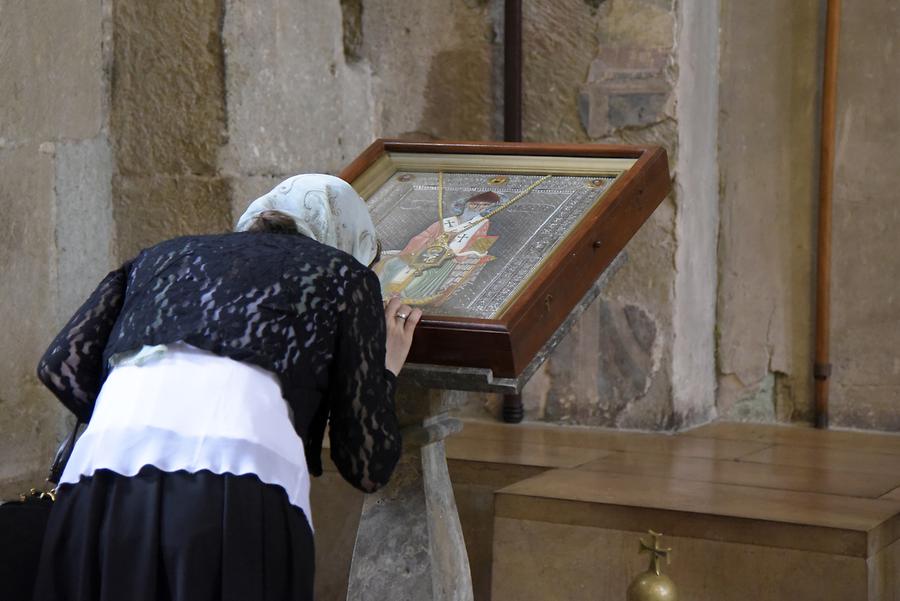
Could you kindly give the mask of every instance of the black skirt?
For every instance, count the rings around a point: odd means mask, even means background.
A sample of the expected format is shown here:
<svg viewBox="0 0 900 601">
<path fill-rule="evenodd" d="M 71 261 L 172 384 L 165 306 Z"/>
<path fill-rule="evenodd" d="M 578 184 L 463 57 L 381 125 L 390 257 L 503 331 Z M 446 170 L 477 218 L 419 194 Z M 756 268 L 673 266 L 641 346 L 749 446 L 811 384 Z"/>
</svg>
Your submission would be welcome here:
<svg viewBox="0 0 900 601">
<path fill-rule="evenodd" d="M 283 488 L 264 484 L 254 475 L 217 475 L 208 471 L 167 473 L 147 465 L 137 476 L 125 477 L 103 469 L 73 485 L 61 486 L 46 531 L 35 593 L 35 601 L 114 601 L 313 600 L 314 552 L 312 531 L 302 510 L 290 504 Z"/>
</svg>

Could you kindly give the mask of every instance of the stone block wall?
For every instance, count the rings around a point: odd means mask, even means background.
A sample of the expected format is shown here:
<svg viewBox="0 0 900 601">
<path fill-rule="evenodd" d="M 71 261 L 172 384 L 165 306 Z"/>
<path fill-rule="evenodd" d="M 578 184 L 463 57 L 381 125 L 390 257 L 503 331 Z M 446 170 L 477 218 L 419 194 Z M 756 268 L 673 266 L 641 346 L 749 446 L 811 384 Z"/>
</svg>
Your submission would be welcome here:
<svg viewBox="0 0 900 601">
<path fill-rule="evenodd" d="M 721 225 L 719 233 L 719 277 L 717 333 L 718 365 L 718 405 L 720 416 L 730 419 L 771 420 L 811 420 L 811 373 L 815 206 L 817 187 L 817 147 L 821 76 L 821 2 L 812 0 L 797 2 L 722 3 L 722 59 L 719 121 Z M 766 23 L 765 27 L 749 27 L 748 23 Z"/>
<path fill-rule="evenodd" d="M 241 3 L 227 4 L 224 25 L 229 140 L 221 152 L 221 166 L 232 184 L 233 217 L 281 178 L 300 171 L 336 172 L 376 137 L 412 137 L 422 139 L 498 139 L 502 130 L 502 2 L 473 0 L 448 2 L 315 2 L 299 7 L 274 1 L 250 9 Z M 621 142 L 662 144 L 676 157 L 679 139 L 675 116 L 676 4 L 649 0 L 636 3 L 608 2 L 527 3 L 524 20 L 525 56 L 524 133 L 526 140 L 552 142 Z M 671 387 L 674 295 L 675 205 L 669 199 L 628 247 L 629 261 L 604 298 L 594 304 L 559 351 L 525 391 L 527 418 L 590 425 L 663 428 L 708 417 L 714 402 L 711 385 L 697 412 L 673 408 Z M 499 398 L 489 395 L 470 395 L 461 412 L 471 415 L 498 415 Z M 608 84 L 605 60 L 615 66 L 615 82 Z M 605 118 L 605 130 L 589 125 Z"/>
<path fill-rule="evenodd" d="M 5 213 L 0 226 L 0 318 L 4 328 L 0 357 L 0 499 L 8 498 L 42 482 L 56 443 L 65 434 L 69 419 L 35 377 L 36 362 L 58 329 L 112 265 L 111 162 L 106 115 L 108 111 L 106 76 L 109 63 L 109 31 L 105 26 L 110 8 L 107 2 L 77 3 L 7 0 L 0 7 L 0 179 L 0 205 Z"/>
<path fill-rule="evenodd" d="M 222 24 L 224 55 L 227 141 L 219 150 L 219 169 L 234 185 L 235 217 L 255 198 L 271 189 L 282 178 L 302 172 L 337 172 L 371 142 L 374 134 L 374 101 L 371 91 L 371 70 L 367 64 L 345 57 L 343 32 L 344 14 L 341 3 L 329 0 L 315 0 L 299 3 L 287 0 L 267 0 L 253 3 L 226 1 Z"/>
<path fill-rule="evenodd" d="M 225 231 L 248 203 L 288 175 L 310 171 L 336 173 L 376 137 L 432 139 L 500 139 L 502 128 L 503 0 L 381 0 L 265 0 L 255 3 L 215 0 L 176 4 L 113 0 L 75 6 L 40 1 L 1 0 L 0 37 L 0 199 L 8 210 L 0 240 L 1 313 L 8 331 L 0 350 L 0 494 L 37 478 L 68 419 L 33 376 L 34 364 L 53 334 L 106 271 L 144 246 L 181 233 Z M 823 20 L 821 2 L 694 3 L 671 0 L 568 0 L 524 3 L 524 134 L 527 141 L 657 143 L 668 149 L 674 191 L 627 247 L 628 261 L 524 392 L 528 419 L 627 428 L 672 429 L 719 416 L 738 419 L 801 420 L 809 418 L 813 241 L 819 77 Z M 897 224 L 895 173 L 887 167 L 898 126 L 896 67 L 898 11 L 888 0 L 847 1 L 843 23 L 835 209 L 834 422 L 843 426 L 900 428 L 895 401 L 900 386 L 895 283 L 900 255 L 891 232 Z M 499 414 L 499 398 L 469 394 L 460 412 L 486 416 Z"/>
<path fill-rule="evenodd" d="M 612 427 L 658 429 L 682 427 L 710 418 L 714 410 L 713 337 L 715 285 L 714 237 L 683 236 L 679 252 L 679 231 L 701 228 L 698 215 L 711 216 L 714 230 L 717 213 L 715 202 L 715 110 L 717 55 L 717 3 L 696 10 L 661 0 L 633 2 L 526 3 L 524 17 L 524 138 L 529 141 L 655 144 L 667 147 L 675 190 L 627 246 L 628 261 L 522 393 L 527 419 Z M 489 396 L 481 402 L 494 416 L 499 413 L 500 400 Z M 690 170 L 677 162 L 686 143 L 692 151 Z M 700 60 L 706 69 L 698 80 L 688 61 Z M 712 143 L 695 144 L 694 127 L 700 136 L 711 134 Z M 681 310 L 683 318 L 678 324 L 674 316 Z"/>
<path fill-rule="evenodd" d="M 221 31 L 224 7 L 221 0 L 205 0 L 187 3 L 162 3 L 133 0 L 113 0 L 113 61 L 110 79 L 110 125 L 115 164 L 113 190 L 117 259 L 124 261 L 146 246 L 177 235 L 228 231 L 231 225 L 231 211 L 227 180 L 219 173 L 218 154 L 227 137 L 225 118 L 225 70 Z"/>
<path fill-rule="evenodd" d="M 833 226 L 834 230 L 832 289 L 832 423 L 843 426 L 900 431 L 900 236 L 900 171 L 896 166 L 897 141 L 900 130 L 900 47 L 895 38 L 900 25 L 900 6 L 893 2 L 846 1 L 843 10 L 838 88 L 837 133 Z"/>
<path fill-rule="evenodd" d="M 812 414 L 813 331 L 821 73 L 824 37 L 824 3 L 814 0 L 786 3 L 770 0 L 752 3 L 724 2 L 722 12 L 721 70 L 719 127 L 720 183 L 719 277 L 717 331 L 718 411 L 723 418 L 760 421 L 810 421 Z M 865 2 L 843 1 L 840 41 L 832 250 L 831 423 L 836 426 L 900 431 L 900 311 L 897 294 L 900 271 L 900 244 L 893 233 L 900 225 L 898 206 L 900 176 L 889 159 L 900 124 L 900 105 L 894 100 L 900 91 L 896 74 L 900 51 L 893 37 L 900 23 L 900 8 L 887 1 Z"/>
</svg>

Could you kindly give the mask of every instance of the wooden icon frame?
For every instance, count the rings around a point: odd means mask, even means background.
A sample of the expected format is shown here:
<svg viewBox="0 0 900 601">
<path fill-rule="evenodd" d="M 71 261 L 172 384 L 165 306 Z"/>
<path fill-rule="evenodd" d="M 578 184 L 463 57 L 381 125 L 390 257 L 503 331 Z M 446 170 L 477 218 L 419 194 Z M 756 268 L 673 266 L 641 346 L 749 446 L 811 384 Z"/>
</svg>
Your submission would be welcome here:
<svg viewBox="0 0 900 601">
<path fill-rule="evenodd" d="M 483 174 L 492 182 L 505 177 L 522 183 L 536 182 L 531 202 L 552 200 L 557 177 L 561 185 L 574 186 L 583 180 L 587 189 L 595 182 L 601 187 L 575 220 L 521 280 L 505 282 L 504 292 L 514 289 L 504 301 L 484 304 L 486 312 L 476 315 L 467 309 L 447 309 L 450 297 L 445 295 L 440 305 L 431 309 L 425 305 L 408 360 L 417 363 L 490 369 L 496 377 L 518 377 L 596 280 L 667 195 L 671 186 L 666 151 L 658 146 L 573 145 L 483 142 L 426 142 L 379 139 L 338 175 L 356 189 L 364 199 L 373 203 L 373 218 L 396 239 L 405 223 L 394 220 L 389 211 L 379 216 L 379 206 L 402 207 L 405 200 L 391 197 L 411 187 L 398 185 L 399 178 L 420 178 L 419 195 L 434 194 L 436 178 L 443 194 L 445 181 L 456 180 L 462 186 L 476 174 Z M 505 215 L 496 212 L 493 220 L 506 219 L 510 232 L 515 218 L 511 210 Z M 525 203 L 514 196 L 504 203 L 496 196 L 495 207 L 504 211 L 509 201 Z M 482 219 L 482 234 L 493 226 Z M 478 280 L 474 278 L 463 290 L 471 290 Z M 467 213 L 476 217 L 471 223 L 479 225 L 478 213 Z M 473 210 L 485 205 L 473 202 Z M 409 230 L 410 240 L 418 230 Z M 489 266 L 501 270 L 499 262 Z M 408 252 L 403 260 L 410 263 Z M 513 245 L 516 238 L 506 238 Z"/>
</svg>

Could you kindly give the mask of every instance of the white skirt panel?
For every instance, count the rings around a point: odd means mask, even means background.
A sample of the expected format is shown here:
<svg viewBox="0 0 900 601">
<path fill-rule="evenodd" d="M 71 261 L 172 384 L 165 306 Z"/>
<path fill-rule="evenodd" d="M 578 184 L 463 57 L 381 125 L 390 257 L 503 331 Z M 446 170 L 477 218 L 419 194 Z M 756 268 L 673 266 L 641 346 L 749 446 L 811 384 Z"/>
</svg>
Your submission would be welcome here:
<svg viewBox="0 0 900 601">
<path fill-rule="evenodd" d="M 164 353 L 140 365 L 127 363 L 114 368 L 104 384 L 87 428 L 76 444 L 59 484 L 73 483 L 99 469 L 108 469 L 122 475 L 133 476 L 146 464 L 169 472 L 181 470 L 196 472 L 205 469 L 217 474 L 255 474 L 265 483 L 283 487 L 292 505 L 301 508 L 312 526 L 309 498 L 310 481 L 302 439 L 295 432 L 277 379 L 271 372 L 183 344 L 168 345 Z"/>
</svg>

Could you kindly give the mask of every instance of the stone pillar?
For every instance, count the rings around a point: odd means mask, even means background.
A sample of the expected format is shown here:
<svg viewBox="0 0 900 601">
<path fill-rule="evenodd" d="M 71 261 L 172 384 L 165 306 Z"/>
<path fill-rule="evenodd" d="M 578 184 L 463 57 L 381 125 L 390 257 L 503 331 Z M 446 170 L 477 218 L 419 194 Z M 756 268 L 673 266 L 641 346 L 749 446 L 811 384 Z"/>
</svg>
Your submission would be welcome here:
<svg viewBox="0 0 900 601">
<path fill-rule="evenodd" d="M 347 601 L 375 601 L 389 598 L 395 601 L 465 601 L 473 599 L 471 576 L 455 500 L 448 472 L 443 438 L 462 429 L 461 421 L 447 416 L 452 392 L 423 388 L 401 380 L 397 395 L 398 416 L 403 432 L 404 451 L 390 484 L 383 489 L 365 498 L 352 559 Z"/>
<path fill-rule="evenodd" d="M 680 204 L 675 216 L 675 276 L 672 312 L 673 331 L 672 350 L 672 398 L 674 423 L 680 428 L 708 421 L 715 416 L 716 384 L 716 352 L 715 343 L 719 209 L 719 182 L 717 148 L 719 36 L 719 0 L 702 3 L 681 2 L 677 4 L 676 53 L 678 79 L 675 88 L 676 103 L 675 116 L 678 123 L 678 146 L 675 155 L 675 196 Z"/>
</svg>

